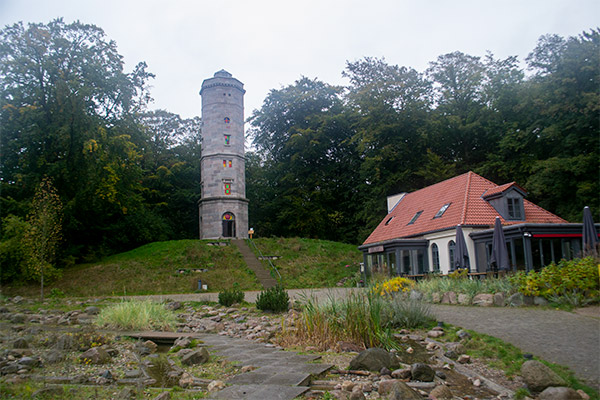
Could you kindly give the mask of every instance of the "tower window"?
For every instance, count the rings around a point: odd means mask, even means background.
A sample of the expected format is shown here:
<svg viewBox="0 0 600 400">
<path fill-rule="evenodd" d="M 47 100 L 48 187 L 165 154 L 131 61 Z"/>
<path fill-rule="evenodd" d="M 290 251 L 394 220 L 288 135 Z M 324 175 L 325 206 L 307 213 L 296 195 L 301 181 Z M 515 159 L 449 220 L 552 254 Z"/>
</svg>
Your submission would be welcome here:
<svg viewBox="0 0 600 400">
<path fill-rule="evenodd" d="M 230 139 L 231 135 L 227 134 L 225 134 L 224 137 L 224 141 L 226 146 L 229 146 L 230 144 Z"/>
<path fill-rule="evenodd" d="M 228 168 L 226 167 L 232 168 L 232 160 L 223 160 L 223 168 Z"/>
<path fill-rule="evenodd" d="M 230 183 L 224 183 L 224 194 L 227 195 L 231 195 L 232 191 L 232 184 Z"/>
<path fill-rule="evenodd" d="M 229 117 L 225 117 L 224 119 L 224 123 L 227 124 L 231 123 L 230 122 L 230 118 Z"/>
</svg>

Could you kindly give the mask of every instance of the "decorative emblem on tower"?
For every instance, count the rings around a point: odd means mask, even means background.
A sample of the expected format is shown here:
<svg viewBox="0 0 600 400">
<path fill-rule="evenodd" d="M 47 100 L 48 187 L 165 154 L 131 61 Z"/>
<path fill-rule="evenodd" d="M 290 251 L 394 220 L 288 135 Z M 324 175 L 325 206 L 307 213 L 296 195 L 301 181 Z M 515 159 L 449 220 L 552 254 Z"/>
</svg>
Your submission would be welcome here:
<svg viewBox="0 0 600 400">
<path fill-rule="evenodd" d="M 225 70 L 215 72 L 214 77 L 204 80 L 200 93 L 202 100 L 202 112 L 201 197 L 199 201 L 200 239 L 231 238 L 246 238 L 248 234 L 248 201 L 245 196 L 244 118 L 243 105 L 243 98 L 245 91 L 242 83 Z"/>
</svg>

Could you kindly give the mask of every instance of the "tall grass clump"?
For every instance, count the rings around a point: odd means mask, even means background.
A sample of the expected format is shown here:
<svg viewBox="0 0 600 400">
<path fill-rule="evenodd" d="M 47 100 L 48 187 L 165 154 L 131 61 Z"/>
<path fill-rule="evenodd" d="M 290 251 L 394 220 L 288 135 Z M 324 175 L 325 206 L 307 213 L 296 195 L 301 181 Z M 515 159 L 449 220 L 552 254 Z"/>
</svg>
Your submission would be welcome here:
<svg viewBox="0 0 600 400">
<path fill-rule="evenodd" d="M 386 324 L 392 327 L 397 328 L 411 329 L 425 326 L 435 319 L 431 311 L 429 304 L 419 300 L 405 299 L 397 296 L 390 300 L 389 304 L 388 312 L 386 316 Z"/>
<path fill-rule="evenodd" d="M 177 316 L 171 311 L 166 309 L 163 304 L 147 300 L 145 301 L 128 301 L 119 303 L 108 307 L 102 310 L 95 321 L 96 325 L 106 327 L 113 329 L 128 330 L 173 330 L 177 323 Z"/>
</svg>

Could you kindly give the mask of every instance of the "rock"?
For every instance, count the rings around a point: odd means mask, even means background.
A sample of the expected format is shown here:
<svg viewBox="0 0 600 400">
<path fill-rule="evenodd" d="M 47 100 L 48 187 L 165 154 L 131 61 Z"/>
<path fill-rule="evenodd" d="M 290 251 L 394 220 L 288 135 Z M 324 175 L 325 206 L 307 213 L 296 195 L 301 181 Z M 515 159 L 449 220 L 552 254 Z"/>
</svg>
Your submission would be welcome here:
<svg viewBox="0 0 600 400">
<path fill-rule="evenodd" d="M 458 304 L 463 305 L 468 305 L 470 304 L 470 300 L 468 295 L 461 293 L 459 294 L 458 295 Z"/>
<path fill-rule="evenodd" d="M 391 374 L 392 377 L 396 379 L 410 379 L 411 377 L 411 368 L 401 368 L 403 369 L 398 369 L 394 370 Z"/>
<path fill-rule="evenodd" d="M 539 296 L 535 296 L 533 300 L 533 304 L 539 306 L 546 306 L 550 303 L 543 297 Z"/>
<path fill-rule="evenodd" d="M 424 398 L 422 396 L 411 388 L 405 383 L 401 381 L 395 380 L 389 380 L 380 382 L 379 389 L 379 395 L 387 395 L 386 399 L 393 400 L 421 400 Z M 384 384 L 382 390 L 382 383 L 389 382 Z"/>
<path fill-rule="evenodd" d="M 24 298 L 21 296 L 16 296 L 10 300 L 15 304 L 20 304 L 24 302 Z"/>
<path fill-rule="evenodd" d="M 357 385 L 352 391 L 349 397 L 348 396 L 348 400 L 365 400 L 366 398 L 362 390 Z"/>
<path fill-rule="evenodd" d="M 190 366 L 190 365 L 194 365 L 206 363 L 209 359 L 209 352 L 203 347 L 199 350 L 193 351 L 185 355 L 181 360 L 182 364 Z"/>
<path fill-rule="evenodd" d="M 432 330 L 427 332 L 427 336 L 432 338 L 436 338 L 440 337 L 444 335 L 444 332 L 439 330 Z"/>
<path fill-rule="evenodd" d="M 528 388 L 534 392 L 540 392 L 548 387 L 559 386 L 566 386 L 567 384 L 564 380 L 549 368 L 540 362 L 535 360 L 529 360 L 524 363 L 521 368 L 521 374 Z"/>
<path fill-rule="evenodd" d="M 10 313 L 9 312 L 10 310 L 6 307 L 2 307 L 4 306 L 0 307 L 0 314 Z"/>
<path fill-rule="evenodd" d="M 426 349 L 428 351 L 432 351 L 436 350 L 439 346 L 436 343 L 430 342 L 428 344 L 427 342 Z"/>
<path fill-rule="evenodd" d="M 481 306 L 484 307 L 488 307 L 493 305 L 493 295 L 491 294 L 479 294 L 473 297 L 473 305 Z"/>
<path fill-rule="evenodd" d="M 102 345 L 101 348 L 102 348 L 108 353 L 110 357 L 114 357 L 118 356 L 119 353 L 117 349 L 114 348 L 107 345 Z"/>
<path fill-rule="evenodd" d="M 457 296 L 455 292 L 445 292 L 442 297 L 441 302 L 443 304 L 457 304 Z"/>
<path fill-rule="evenodd" d="M 463 364 L 470 363 L 470 356 L 463 354 L 459 356 L 457 360 L 458 363 Z"/>
<path fill-rule="evenodd" d="M 174 341 L 172 348 L 175 347 L 186 348 L 190 346 L 191 344 L 191 339 L 188 337 L 180 337 Z"/>
<path fill-rule="evenodd" d="M 137 369 L 133 370 L 126 370 L 124 373 L 125 378 L 130 379 L 139 378 L 142 374 L 141 370 Z"/>
<path fill-rule="evenodd" d="M 108 380 L 112 380 L 114 379 L 112 374 L 109 370 L 105 370 L 100 374 L 100 378 L 101 377 Z"/>
<path fill-rule="evenodd" d="M 387 367 L 383 367 L 379 372 L 380 376 L 389 375 L 387 376 L 391 375 L 391 371 Z"/>
<path fill-rule="evenodd" d="M 475 379 L 473 382 L 473 386 L 478 387 L 482 386 L 481 385 L 481 380 L 479 379 Z"/>
<path fill-rule="evenodd" d="M 25 322 L 26 321 L 26 317 L 25 315 L 20 313 L 15 313 L 17 314 L 13 314 L 9 319 L 13 324 L 20 324 Z"/>
<path fill-rule="evenodd" d="M 153 399 L 154 400 L 170 400 L 171 398 L 171 394 L 169 393 L 171 392 L 165 391 L 163 392 L 162 392 Z"/>
<path fill-rule="evenodd" d="M 45 387 L 36 391 L 32 394 L 32 398 L 62 398 L 64 395 L 64 389 L 60 386 L 45 386 Z"/>
<path fill-rule="evenodd" d="M 435 376 L 435 372 L 429 365 L 422 363 L 416 363 L 411 365 L 411 371 L 412 379 L 417 381 L 428 382 L 432 382 Z"/>
<path fill-rule="evenodd" d="M 538 400 L 573 400 L 582 399 L 578 392 L 570 388 L 566 387 L 548 387 L 542 391 L 538 396 Z"/>
<path fill-rule="evenodd" d="M 450 349 L 451 350 L 447 350 L 444 354 L 444 356 L 453 360 L 456 360 L 458 357 L 459 356 L 454 350 Z"/>
<path fill-rule="evenodd" d="M 580 395 L 581 399 L 585 400 L 589 400 L 590 398 L 590 396 L 585 392 L 581 389 L 578 389 L 576 392 Z"/>
<path fill-rule="evenodd" d="M 165 307 L 167 310 L 174 311 L 179 309 L 183 306 L 182 305 L 180 302 L 176 301 L 173 301 L 166 304 Z"/>
<path fill-rule="evenodd" d="M 456 355 L 460 355 L 465 353 L 466 350 L 463 344 L 454 342 L 455 343 L 447 343 L 446 346 L 447 349 L 453 351 Z"/>
<path fill-rule="evenodd" d="M 435 373 L 436 377 L 437 377 L 443 380 L 446 380 L 447 376 L 446 375 L 443 371 L 435 371 Z"/>
<path fill-rule="evenodd" d="M 135 399 L 136 395 L 136 391 L 132 388 L 128 387 L 124 387 L 117 395 L 117 400 L 130 400 Z"/>
<path fill-rule="evenodd" d="M 99 347 L 92 347 L 79 356 L 80 360 L 85 363 L 96 364 L 104 364 L 110 360 L 110 355 L 103 349 Z"/>
<path fill-rule="evenodd" d="M 432 302 L 435 303 L 440 303 L 441 301 L 442 296 L 440 295 L 441 294 L 436 292 L 432 294 Z"/>
<path fill-rule="evenodd" d="M 59 336 L 56 341 L 52 347 L 57 350 L 65 351 L 74 350 L 76 347 L 75 341 L 72 334 L 66 333 Z"/>
<path fill-rule="evenodd" d="M 519 293 L 516 293 L 512 295 L 507 299 L 507 304 L 512 307 L 520 307 L 524 305 L 524 298 L 523 294 Z"/>
<path fill-rule="evenodd" d="M 471 337 L 471 336 L 468 332 L 463 330 L 459 330 L 457 333 L 457 336 L 462 340 L 466 339 L 470 339 Z"/>
<path fill-rule="evenodd" d="M 51 364 L 59 363 L 65 359 L 65 354 L 62 352 L 58 350 L 50 350 L 43 355 L 43 358 L 46 363 Z"/>
<path fill-rule="evenodd" d="M 90 306 L 86 308 L 85 307 L 84 313 L 90 315 L 98 315 L 100 312 L 100 308 L 99 308 L 95 306 Z"/>
<path fill-rule="evenodd" d="M 23 338 L 17 338 L 12 344 L 12 348 L 17 349 L 28 349 L 29 347 L 29 345 L 27 341 Z"/>
<path fill-rule="evenodd" d="M 18 362 L 19 365 L 24 366 L 34 367 L 40 364 L 39 359 L 34 358 L 26 356 L 24 357 L 22 357 Z"/>
<path fill-rule="evenodd" d="M 158 348 L 158 345 L 154 342 L 150 340 L 148 340 L 143 343 L 143 344 L 150 352 L 151 353 L 155 353 Z"/>
<path fill-rule="evenodd" d="M 362 347 L 350 342 L 340 341 L 336 343 L 340 351 L 345 352 L 355 352 L 359 353 L 365 349 Z"/>
<path fill-rule="evenodd" d="M 386 350 L 379 348 L 370 348 L 363 351 L 350 361 L 350 369 L 357 370 L 363 369 L 371 371 L 380 371 L 383 366 L 390 369 L 398 365 L 396 359 Z"/>
<path fill-rule="evenodd" d="M 348 391 L 350 392 L 353 390 L 355 386 L 355 382 L 350 381 L 346 380 L 347 381 L 343 381 L 341 385 L 341 389 L 344 391 Z"/>
<path fill-rule="evenodd" d="M 453 395 L 451 390 L 445 385 L 437 385 L 429 394 L 429 399 L 434 400 L 440 400 L 453 399 Z"/>
<path fill-rule="evenodd" d="M 505 304 L 505 297 L 504 293 L 500 292 L 496 292 L 498 293 L 494 293 L 493 298 L 493 302 L 494 306 L 503 307 Z"/>
<path fill-rule="evenodd" d="M 194 377 L 188 373 L 183 373 L 180 378 L 179 381 L 179 386 L 183 388 L 189 388 L 193 386 L 194 382 Z"/>
<path fill-rule="evenodd" d="M 220 380 L 212 380 L 208 385 L 207 390 L 210 392 L 212 392 L 224 389 L 226 386 L 224 382 Z"/>
</svg>

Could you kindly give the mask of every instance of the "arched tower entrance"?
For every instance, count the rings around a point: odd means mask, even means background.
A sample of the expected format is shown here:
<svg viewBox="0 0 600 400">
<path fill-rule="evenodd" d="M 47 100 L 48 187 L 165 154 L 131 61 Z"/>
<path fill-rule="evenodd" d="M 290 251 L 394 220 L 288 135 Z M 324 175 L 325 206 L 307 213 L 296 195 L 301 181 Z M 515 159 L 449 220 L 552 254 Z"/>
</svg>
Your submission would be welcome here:
<svg viewBox="0 0 600 400">
<path fill-rule="evenodd" d="M 202 112 L 201 197 L 199 201 L 200 231 L 200 239 L 213 239 L 222 237 L 241 238 L 248 238 L 248 201 L 245 196 L 244 118 L 243 99 L 245 92 L 242 83 L 225 70 L 215 72 L 214 77 L 204 80 L 200 93 L 202 100 Z"/>
</svg>

